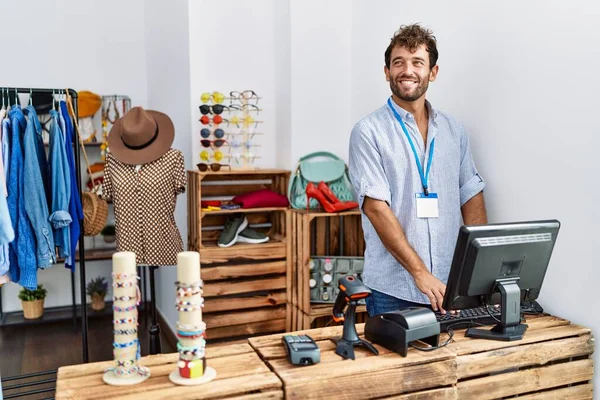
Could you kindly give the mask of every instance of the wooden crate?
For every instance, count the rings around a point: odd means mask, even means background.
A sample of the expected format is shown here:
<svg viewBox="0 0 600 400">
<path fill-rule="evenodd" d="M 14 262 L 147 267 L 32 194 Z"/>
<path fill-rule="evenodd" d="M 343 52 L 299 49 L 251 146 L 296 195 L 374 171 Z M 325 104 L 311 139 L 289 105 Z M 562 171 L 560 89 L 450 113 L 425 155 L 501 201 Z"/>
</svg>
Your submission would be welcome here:
<svg viewBox="0 0 600 400">
<path fill-rule="evenodd" d="M 286 195 L 290 170 L 260 170 L 211 172 L 188 171 L 188 249 L 200 252 L 205 303 L 202 316 L 207 325 L 207 338 L 221 340 L 273 332 L 282 332 L 291 329 L 291 306 L 287 303 L 291 292 L 291 227 L 291 213 L 287 207 L 280 207 L 209 211 L 201 210 L 201 200 L 229 200 L 237 195 L 267 189 Z M 227 218 L 234 213 L 245 213 L 251 227 L 270 236 L 269 242 L 262 244 L 235 244 L 228 248 L 217 247 L 218 237 Z"/>
<path fill-rule="evenodd" d="M 361 214 L 359 210 L 355 210 L 341 213 L 309 212 L 302 210 L 292 210 L 292 231 L 294 236 L 292 240 L 292 286 L 291 301 L 293 306 L 292 315 L 292 329 L 307 329 L 328 324 L 335 324 L 330 317 L 333 305 L 311 304 L 309 283 L 310 277 L 309 261 L 312 256 L 364 256 L 365 245 L 361 221 Z M 357 321 L 364 321 L 366 310 L 366 306 L 358 306 L 357 311 Z"/>
<path fill-rule="evenodd" d="M 113 361 L 61 367 L 57 372 L 56 399 L 117 399 L 121 400 L 136 399 L 148 400 L 173 398 L 178 399 L 207 399 L 240 398 L 251 399 L 256 398 L 283 399 L 282 382 L 265 364 L 247 343 L 223 346 L 207 346 L 207 365 L 213 367 L 217 373 L 215 380 L 206 384 L 195 386 L 180 386 L 173 384 L 167 376 L 177 368 L 178 353 L 156 355 L 140 358 L 140 364 L 149 367 L 151 371 L 151 377 L 141 384 L 130 386 L 111 386 L 104 383 L 102 379 L 104 369 L 114 366 Z"/>
<path fill-rule="evenodd" d="M 463 330 L 456 331 L 453 343 L 444 348 L 425 353 L 410 347 L 406 358 L 375 345 L 380 352 L 379 357 L 362 348 L 356 349 L 356 360 L 344 360 L 335 353 L 335 344 L 329 339 L 341 335 L 342 327 L 337 326 L 300 331 L 292 334 L 308 334 L 316 340 L 321 350 L 321 363 L 313 366 L 293 366 L 287 360 L 281 342 L 281 334 L 252 338 L 248 341 L 283 382 L 285 398 L 354 399 L 381 398 L 408 399 L 490 399 L 518 397 L 518 399 L 561 399 L 566 398 L 593 399 L 593 363 L 591 356 L 594 351 L 594 340 L 589 329 L 560 318 L 546 315 L 528 317 L 529 327 L 523 340 L 508 342 L 466 338 Z M 364 324 L 357 324 L 357 332 L 363 337 Z M 445 333 L 439 340 L 446 340 Z"/>
<path fill-rule="evenodd" d="M 458 332 L 454 342 L 447 347 L 456 354 L 457 372 L 456 394 L 459 399 L 490 399 L 519 397 L 517 399 L 563 399 L 567 398 L 592 399 L 593 360 L 591 356 L 594 351 L 594 340 L 590 330 L 561 318 L 547 315 L 527 317 L 528 330 L 521 341 L 508 342 L 466 338 L 462 330 Z"/>
</svg>

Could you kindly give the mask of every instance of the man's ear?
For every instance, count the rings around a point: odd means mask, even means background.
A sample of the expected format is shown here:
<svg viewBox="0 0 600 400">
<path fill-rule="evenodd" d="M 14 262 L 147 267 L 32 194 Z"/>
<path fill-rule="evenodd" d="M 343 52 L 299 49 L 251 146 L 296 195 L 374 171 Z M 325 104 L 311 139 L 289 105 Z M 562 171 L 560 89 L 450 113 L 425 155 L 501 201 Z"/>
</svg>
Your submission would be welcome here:
<svg viewBox="0 0 600 400">
<path fill-rule="evenodd" d="M 439 70 L 439 66 L 437 63 L 431 70 L 429 76 L 429 80 L 430 82 L 434 82 L 436 80 Z"/>
<path fill-rule="evenodd" d="M 390 72 L 388 68 L 384 64 L 384 73 L 386 77 L 386 81 L 390 82 Z"/>
</svg>

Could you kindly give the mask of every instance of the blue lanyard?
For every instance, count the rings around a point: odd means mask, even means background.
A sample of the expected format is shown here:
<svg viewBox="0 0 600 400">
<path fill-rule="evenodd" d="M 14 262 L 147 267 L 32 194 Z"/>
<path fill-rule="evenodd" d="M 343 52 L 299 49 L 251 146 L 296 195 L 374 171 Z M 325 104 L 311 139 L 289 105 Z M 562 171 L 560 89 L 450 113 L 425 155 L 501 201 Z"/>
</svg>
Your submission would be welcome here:
<svg viewBox="0 0 600 400">
<path fill-rule="evenodd" d="M 399 122 L 403 130 L 412 149 L 417 165 L 418 170 L 424 191 L 425 196 L 428 196 L 429 193 L 428 188 L 428 178 L 432 162 L 432 158 L 434 151 L 434 147 L 435 139 L 432 140 L 430 148 L 428 161 L 427 168 L 425 174 L 424 174 L 422 166 L 414 145 L 409 133 L 399 114 L 392 105 L 391 98 L 388 98 L 388 105 Z"/>
</svg>

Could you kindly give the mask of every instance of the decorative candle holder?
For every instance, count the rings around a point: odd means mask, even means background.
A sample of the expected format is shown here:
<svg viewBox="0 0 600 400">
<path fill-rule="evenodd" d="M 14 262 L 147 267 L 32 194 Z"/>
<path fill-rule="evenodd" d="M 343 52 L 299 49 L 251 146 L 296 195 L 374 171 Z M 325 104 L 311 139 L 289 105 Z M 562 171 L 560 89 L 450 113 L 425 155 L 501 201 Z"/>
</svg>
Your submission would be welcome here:
<svg viewBox="0 0 600 400">
<path fill-rule="evenodd" d="M 140 351 L 140 345 L 138 337 L 138 308 L 140 297 L 136 267 L 136 257 L 134 252 L 117 252 L 112 256 L 113 266 L 113 315 L 114 337 L 113 350 L 115 366 L 106 370 L 103 376 L 104 382 L 110 385 L 119 386 L 133 385 L 141 383 L 150 377 L 150 370 L 146 367 L 139 365 Z"/>
<path fill-rule="evenodd" d="M 179 359 L 176 369 L 168 377 L 174 383 L 180 385 L 198 385 L 212 381 L 216 376 L 216 371 L 211 367 L 207 367 L 205 354 L 206 338 L 206 326 L 202 319 L 202 308 L 204 303 L 202 287 L 203 285 L 200 274 L 200 258 L 198 252 L 180 252 L 177 257 L 178 264 L 177 269 L 176 293 L 177 297 L 176 308 L 178 312 L 177 333 L 178 340 L 177 349 L 179 353 Z"/>
</svg>

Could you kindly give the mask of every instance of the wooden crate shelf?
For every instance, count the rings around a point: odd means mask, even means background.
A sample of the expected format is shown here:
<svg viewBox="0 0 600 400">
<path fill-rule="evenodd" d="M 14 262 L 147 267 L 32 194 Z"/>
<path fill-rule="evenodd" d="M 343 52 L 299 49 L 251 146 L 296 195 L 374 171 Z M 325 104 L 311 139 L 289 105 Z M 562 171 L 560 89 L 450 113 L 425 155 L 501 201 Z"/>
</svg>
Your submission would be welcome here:
<svg viewBox="0 0 600 400">
<path fill-rule="evenodd" d="M 329 213 L 318 211 L 292 210 L 292 287 L 290 299 L 292 306 L 292 329 L 310 329 L 313 324 L 317 327 L 332 324 L 330 315 L 333 304 L 311 304 L 309 283 L 310 277 L 309 263 L 312 256 L 364 256 L 365 246 L 361 221 L 361 211 L 355 210 L 339 213 Z M 364 321 L 365 306 L 357 307 L 357 321 Z M 336 285 L 337 281 L 331 284 Z"/>
<path fill-rule="evenodd" d="M 291 287 L 291 213 L 288 207 L 269 207 L 246 209 L 205 211 L 201 209 L 201 200 L 231 200 L 234 196 L 267 188 L 282 195 L 287 193 L 290 170 L 260 170 L 209 172 L 188 171 L 188 249 L 200 252 L 205 303 L 203 310 L 203 318 L 207 325 L 207 340 L 226 340 L 253 335 L 291 330 L 291 306 L 289 302 Z M 244 213 L 251 228 L 269 235 L 270 241 L 260 244 L 237 243 L 227 248 L 218 247 L 217 240 L 228 217 L 237 213 Z"/>
</svg>

